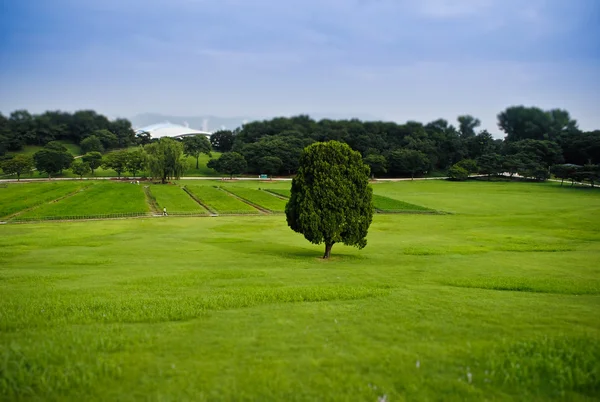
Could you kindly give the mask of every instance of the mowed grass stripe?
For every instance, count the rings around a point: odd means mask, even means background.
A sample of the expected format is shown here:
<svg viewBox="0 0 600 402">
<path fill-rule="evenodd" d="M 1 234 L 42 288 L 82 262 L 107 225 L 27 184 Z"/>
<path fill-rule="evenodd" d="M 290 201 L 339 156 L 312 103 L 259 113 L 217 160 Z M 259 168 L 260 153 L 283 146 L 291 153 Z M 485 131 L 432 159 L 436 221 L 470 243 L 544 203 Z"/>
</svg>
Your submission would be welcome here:
<svg viewBox="0 0 600 402">
<path fill-rule="evenodd" d="M 189 185 L 185 187 L 190 191 L 200 200 L 205 204 L 219 213 L 224 214 L 257 214 L 260 212 L 257 209 L 231 195 L 224 191 L 214 187 L 199 185 Z"/>
<path fill-rule="evenodd" d="M 150 190 L 157 202 L 160 210 L 167 208 L 168 213 L 183 212 L 207 213 L 206 209 L 195 201 L 182 189 L 178 186 L 168 185 L 150 185 Z"/>
<path fill-rule="evenodd" d="M 268 193 L 264 191 L 241 187 L 229 186 L 224 188 L 239 197 L 270 211 L 277 212 L 283 212 L 285 209 L 286 201 Z"/>
<path fill-rule="evenodd" d="M 6 217 L 16 213 L 59 198 L 64 196 L 85 186 L 88 186 L 92 183 L 80 182 L 55 182 L 53 183 L 10 184 L 9 183 L 8 187 L 0 189 L 0 217 Z"/>
<path fill-rule="evenodd" d="M 23 214 L 19 217 L 26 218 L 57 217 L 92 216 L 96 215 L 111 214 L 141 213 L 149 212 L 149 208 L 145 201 L 145 197 L 142 186 L 125 183 L 109 183 L 98 183 L 84 190 L 77 194 L 55 203 L 46 204 Z"/>
<path fill-rule="evenodd" d="M 267 189 L 266 191 L 282 196 L 288 198 L 290 198 L 291 194 L 291 190 L 281 189 Z"/>
<path fill-rule="evenodd" d="M 421 206 L 404 202 L 397 200 L 384 196 L 373 194 L 373 203 L 375 208 L 382 211 L 396 212 L 397 211 L 427 211 L 434 212 L 431 209 Z"/>
</svg>

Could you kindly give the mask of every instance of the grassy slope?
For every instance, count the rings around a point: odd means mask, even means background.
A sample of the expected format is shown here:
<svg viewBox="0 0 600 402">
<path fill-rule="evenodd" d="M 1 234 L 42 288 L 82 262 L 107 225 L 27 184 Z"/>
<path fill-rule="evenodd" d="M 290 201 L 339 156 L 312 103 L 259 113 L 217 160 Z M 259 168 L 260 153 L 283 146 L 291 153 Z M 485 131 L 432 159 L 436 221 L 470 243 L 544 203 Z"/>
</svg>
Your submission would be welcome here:
<svg viewBox="0 0 600 402">
<path fill-rule="evenodd" d="M 213 187 L 207 183 L 200 184 L 190 184 L 185 186 L 188 189 L 205 204 L 211 207 L 220 213 L 241 213 L 248 214 L 258 213 L 258 210 L 223 191 Z"/>
<path fill-rule="evenodd" d="M 286 201 L 276 197 L 270 194 L 265 191 L 254 189 L 237 186 L 225 186 L 225 188 L 240 197 L 251 202 L 271 211 L 278 212 L 283 212 L 285 209 Z"/>
<path fill-rule="evenodd" d="M 0 400 L 18 396 L 54 400 L 115 400 L 126 395 L 136 399 L 205 400 L 375 400 L 385 394 L 388 400 L 584 400 L 600 393 L 600 264 L 600 191 L 563 189 L 553 185 L 437 182 L 385 184 L 376 191 L 440 210 L 452 210 L 456 215 L 375 215 L 367 246 L 363 251 L 335 244 L 332 261 L 321 261 L 322 246 L 312 245 L 290 230 L 281 216 L 163 219 L 0 226 L 0 362 Z"/>
<path fill-rule="evenodd" d="M 10 215 L 15 213 L 62 197 L 80 188 L 92 184 L 85 182 L 52 182 L 50 183 L 37 183 L 33 184 L 25 183 L 20 183 L 10 184 L 5 188 L 0 188 L 0 218 Z"/>
<path fill-rule="evenodd" d="M 432 210 L 421 206 L 400 201 L 387 197 L 375 194 L 373 196 L 373 204 L 376 209 L 384 211 L 430 211 Z"/>
<path fill-rule="evenodd" d="M 166 207 L 169 213 L 180 212 L 206 212 L 206 209 L 204 208 L 194 200 L 178 186 L 170 185 L 152 185 L 150 188 L 151 192 L 155 198 L 161 210 Z"/>
<path fill-rule="evenodd" d="M 81 216 L 107 214 L 132 213 L 140 213 L 149 211 L 143 191 L 142 186 L 134 185 L 127 183 L 98 182 L 87 189 L 67 198 L 55 203 L 45 204 L 21 215 L 22 218 L 44 217 L 67 216 Z"/>
</svg>

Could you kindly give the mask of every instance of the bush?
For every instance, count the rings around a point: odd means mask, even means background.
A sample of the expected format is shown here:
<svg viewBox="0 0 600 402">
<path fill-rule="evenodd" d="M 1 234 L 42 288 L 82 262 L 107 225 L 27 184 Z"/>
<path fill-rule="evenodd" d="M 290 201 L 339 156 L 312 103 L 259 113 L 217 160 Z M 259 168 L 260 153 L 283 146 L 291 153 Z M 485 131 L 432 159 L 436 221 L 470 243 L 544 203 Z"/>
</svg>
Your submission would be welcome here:
<svg viewBox="0 0 600 402">
<path fill-rule="evenodd" d="M 467 179 L 469 174 L 468 173 L 466 169 L 455 164 L 455 165 L 450 168 L 448 172 L 448 174 L 451 180 L 459 181 L 463 181 Z"/>
</svg>

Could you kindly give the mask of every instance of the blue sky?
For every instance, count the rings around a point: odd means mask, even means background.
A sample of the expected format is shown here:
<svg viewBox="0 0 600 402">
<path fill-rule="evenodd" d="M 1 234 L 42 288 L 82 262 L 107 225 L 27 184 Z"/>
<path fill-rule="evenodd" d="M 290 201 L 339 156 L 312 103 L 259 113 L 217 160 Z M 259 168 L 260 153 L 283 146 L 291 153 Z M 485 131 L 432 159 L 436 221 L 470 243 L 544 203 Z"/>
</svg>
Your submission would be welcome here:
<svg viewBox="0 0 600 402">
<path fill-rule="evenodd" d="M 518 104 L 566 108 L 585 130 L 600 128 L 600 4 L 599 0 L 174 0 L 3 0 L 0 11 L 0 110 L 5 114 L 22 107 L 36 113 L 49 109 L 75 110 L 89 107 L 112 117 L 148 112 L 181 115 L 204 115 L 265 117 L 309 113 L 369 117 L 402 122 L 410 119 L 426 122 L 440 117 L 454 121 L 459 114 L 471 114 L 481 119 L 484 127 L 499 136 L 495 116 L 507 106 Z"/>
</svg>

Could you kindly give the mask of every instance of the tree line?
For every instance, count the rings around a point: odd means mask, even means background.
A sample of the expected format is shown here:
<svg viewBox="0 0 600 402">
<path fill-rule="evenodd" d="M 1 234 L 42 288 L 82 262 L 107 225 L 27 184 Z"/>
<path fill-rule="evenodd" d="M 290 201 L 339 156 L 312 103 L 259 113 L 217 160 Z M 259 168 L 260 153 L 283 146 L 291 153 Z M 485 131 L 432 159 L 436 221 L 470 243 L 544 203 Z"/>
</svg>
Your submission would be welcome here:
<svg viewBox="0 0 600 402">
<path fill-rule="evenodd" d="M 327 119 L 316 121 L 305 115 L 251 122 L 233 131 L 221 130 L 212 135 L 209 142 L 199 136 L 175 142 L 180 144 L 181 152 L 196 158 L 196 168 L 200 152 L 210 154 L 211 150 L 222 152 L 222 157 L 209 162 L 209 167 L 228 175 L 247 173 L 251 174 L 292 175 L 298 172 L 300 152 L 311 143 L 335 140 L 348 144 L 352 149 L 359 152 L 370 169 L 372 176 L 414 177 L 434 171 L 446 172 L 454 179 L 461 180 L 476 172 L 492 176 L 501 172 L 542 180 L 546 179 L 552 171 L 556 176 L 578 180 L 598 180 L 600 157 L 600 130 L 586 132 L 579 130 L 577 123 L 567 111 L 559 109 L 545 110 L 536 107 L 512 106 L 498 114 L 498 126 L 505 134 L 505 139 L 495 139 L 487 130 L 480 130 L 481 120 L 469 115 L 459 116 L 455 124 L 439 119 L 425 124 L 413 121 L 400 124 L 393 122 Z M 52 156 L 55 161 L 51 174 L 56 174 L 70 165 L 65 154 L 60 164 L 58 155 L 50 153 L 58 148 L 57 140 L 66 140 L 78 143 L 86 154 L 103 152 L 136 144 L 144 146 L 144 152 L 147 158 L 162 141 L 153 140 L 147 135 L 136 136 L 129 121 L 122 119 L 112 121 L 93 111 L 79 111 L 72 114 L 60 112 L 49 112 L 39 115 L 32 115 L 25 111 L 15 111 L 7 118 L 0 114 L 0 153 L 27 145 L 45 145 L 44 152 L 32 160 L 38 164 Z M 184 167 L 176 165 L 178 159 L 171 157 L 171 171 L 176 172 Z M 26 162 L 17 160 L 4 167 L 5 172 L 16 171 L 12 165 Z"/>
</svg>

